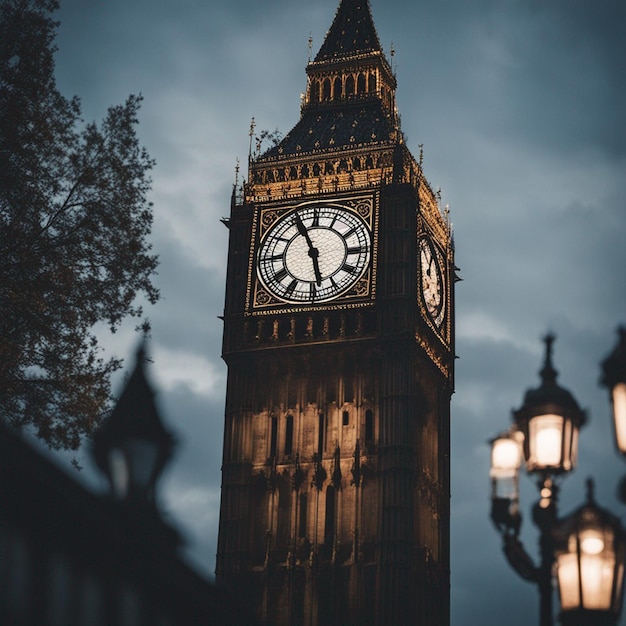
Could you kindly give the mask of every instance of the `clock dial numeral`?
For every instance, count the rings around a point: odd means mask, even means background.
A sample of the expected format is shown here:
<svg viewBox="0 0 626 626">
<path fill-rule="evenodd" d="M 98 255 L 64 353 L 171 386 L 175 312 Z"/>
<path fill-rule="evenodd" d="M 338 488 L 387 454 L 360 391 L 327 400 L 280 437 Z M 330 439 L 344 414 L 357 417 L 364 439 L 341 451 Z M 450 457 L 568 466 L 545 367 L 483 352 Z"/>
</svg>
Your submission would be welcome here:
<svg viewBox="0 0 626 626">
<path fill-rule="evenodd" d="M 277 282 L 281 282 L 288 274 L 287 270 L 283 267 L 275 274 L 273 278 Z"/>
<path fill-rule="evenodd" d="M 357 246 L 355 247 L 351 247 L 347 249 L 347 254 L 350 255 L 356 254 L 360 254 L 364 251 L 363 250 L 361 246 Z"/>
<path fill-rule="evenodd" d="M 357 270 L 358 269 L 354 266 L 348 265 L 349 264 L 344 264 L 341 268 L 341 270 L 350 274 L 354 274 Z"/>
</svg>

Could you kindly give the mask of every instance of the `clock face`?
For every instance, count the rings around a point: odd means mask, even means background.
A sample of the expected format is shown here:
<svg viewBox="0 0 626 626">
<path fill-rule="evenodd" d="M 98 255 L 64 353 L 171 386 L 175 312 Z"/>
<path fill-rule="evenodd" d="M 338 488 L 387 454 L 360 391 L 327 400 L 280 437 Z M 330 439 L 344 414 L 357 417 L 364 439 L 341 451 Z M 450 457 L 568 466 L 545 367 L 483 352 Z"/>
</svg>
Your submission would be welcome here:
<svg viewBox="0 0 626 626">
<path fill-rule="evenodd" d="M 441 326 L 445 317 L 445 303 L 444 282 L 442 276 L 442 267 L 443 261 L 441 253 L 431 245 L 426 238 L 421 238 L 419 245 L 420 249 L 421 285 L 421 290 L 424 303 L 427 312 L 430 318 L 438 328 Z"/>
<path fill-rule="evenodd" d="M 308 205 L 296 209 L 281 217 L 266 233 L 261 243 L 257 259 L 257 275 L 267 290 L 282 301 L 293 303 L 320 303 L 332 300 L 346 293 L 363 275 L 368 268 L 371 254 L 371 234 L 364 220 L 352 211 L 336 206 Z"/>
</svg>

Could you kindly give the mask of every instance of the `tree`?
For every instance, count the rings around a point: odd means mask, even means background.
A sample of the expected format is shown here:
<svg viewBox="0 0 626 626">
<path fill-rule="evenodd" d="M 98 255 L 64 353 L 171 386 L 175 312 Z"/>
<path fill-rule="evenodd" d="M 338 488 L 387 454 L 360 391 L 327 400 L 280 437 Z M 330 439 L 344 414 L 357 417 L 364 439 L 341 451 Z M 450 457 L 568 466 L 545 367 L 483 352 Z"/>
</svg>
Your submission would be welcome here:
<svg viewBox="0 0 626 626">
<path fill-rule="evenodd" d="M 158 262 L 147 240 L 152 224 L 152 206 L 147 197 L 151 184 L 149 173 L 154 163 L 135 135 L 141 96 L 131 95 L 124 104 L 111 107 L 100 125 L 82 122 L 79 98 L 66 99 L 58 92 L 54 75 L 55 36 L 58 25 L 50 16 L 58 7 L 58 0 L 0 0 L 0 419 L 16 427 L 29 427 L 53 449 L 76 449 L 104 415 L 111 400 L 110 375 L 122 365 L 118 358 L 105 359 L 94 328 L 106 324 L 114 333 L 126 317 L 142 317 L 141 307 L 135 304 L 140 295 L 153 305 L 160 295 L 151 280 Z"/>
</svg>

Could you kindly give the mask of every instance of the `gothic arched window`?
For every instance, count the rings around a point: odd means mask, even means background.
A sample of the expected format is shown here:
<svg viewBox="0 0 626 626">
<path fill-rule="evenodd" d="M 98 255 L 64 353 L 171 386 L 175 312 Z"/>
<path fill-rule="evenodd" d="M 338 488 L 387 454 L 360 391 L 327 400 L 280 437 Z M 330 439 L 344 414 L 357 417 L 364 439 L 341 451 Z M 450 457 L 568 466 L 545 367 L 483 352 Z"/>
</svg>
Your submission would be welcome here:
<svg viewBox="0 0 626 626">
<path fill-rule="evenodd" d="M 365 93 L 366 89 L 366 80 L 365 75 L 361 73 L 361 74 L 358 75 L 357 84 L 357 93 L 360 94 Z"/>
<path fill-rule="evenodd" d="M 322 91 L 322 99 L 325 100 L 330 100 L 331 94 L 331 87 L 330 80 L 331 79 L 327 78 L 323 80 Z"/>
<path fill-rule="evenodd" d="M 277 445 L 277 431 L 278 421 L 276 417 L 272 417 L 270 421 L 271 422 L 270 427 L 271 431 L 270 436 L 270 458 L 274 459 L 276 455 Z"/>
<path fill-rule="evenodd" d="M 305 492 L 300 494 L 299 511 L 299 521 L 298 536 L 301 538 L 305 538 L 307 529 L 307 493 Z"/>
<path fill-rule="evenodd" d="M 345 89 L 346 93 L 346 97 L 354 94 L 355 90 L 355 84 L 354 77 L 351 75 L 347 77 Z"/>
<path fill-rule="evenodd" d="M 374 424 L 373 413 L 369 408 L 365 415 L 365 441 L 366 445 L 373 443 L 374 437 Z"/>
<path fill-rule="evenodd" d="M 333 89 L 333 98 L 334 100 L 338 100 L 341 98 L 342 94 L 342 85 L 341 78 L 337 77 L 334 82 Z"/>
<path fill-rule="evenodd" d="M 318 80 L 314 80 L 311 82 L 310 97 L 311 101 L 314 102 L 318 102 L 320 98 L 320 84 Z"/>
<path fill-rule="evenodd" d="M 285 455 L 291 455 L 293 447 L 293 433 L 294 419 L 292 415 L 288 415 L 286 419 L 285 441 L 284 452 Z"/>
</svg>

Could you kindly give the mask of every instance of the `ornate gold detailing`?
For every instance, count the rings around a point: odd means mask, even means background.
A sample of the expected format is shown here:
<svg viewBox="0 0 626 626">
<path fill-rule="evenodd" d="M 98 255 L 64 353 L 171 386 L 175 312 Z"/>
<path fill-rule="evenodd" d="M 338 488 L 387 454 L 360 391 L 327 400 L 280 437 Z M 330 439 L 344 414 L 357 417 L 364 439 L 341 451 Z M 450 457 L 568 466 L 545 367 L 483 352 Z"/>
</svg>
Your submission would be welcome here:
<svg viewBox="0 0 626 626">
<path fill-rule="evenodd" d="M 271 295 L 265 290 L 261 287 L 259 287 L 255 295 L 255 302 L 256 306 L 265 306 L 271 303 L 273 299 Z"/>
<path fill-rule="evenodd" d="M 375 188 L 385 181 L 391 182 L 393 167 L 393 156 L 394 142 L 363 144 L 354 144 L 349 151 L 344 147 L 334 148 L 330 139 L 328 145 L 321 145 L 311 153 L 301 153 L 287 157 L 279 156 L 265 161 L 261 160 L 251 163 L 247 182 L 244 186 L 244 203 L 262 203 L 275 199 L 294 200 L 305 195 L 314 195 L 322 193 L 333 193 Z"/>
<path fill-rule="evenodd" d="M 371 202 L 360 202 L 355 207 L 356 211 L 362 218 L 367 219 L 371 219 L 372 206 Z"/>
<path fill-rule="evenodd" d="M 415 338 L 418 344 L 424 351 L 437 368 L 448 378 L 450 377 L 451 373 L 450 368 L 450 364 L 443 361 L 443 359 L 437 354 L 429 343 L 418 333 L 416 333 Z"/>
<path fill-rule="evenodd" d="M 360 279 L 357 283 L 353 290 L 357 296 L 362 297 L 367 296 L 369 292 L 369 280 L 365 279 Z"/>
<path fill-rule="evenodd" d="M 265 229 L 270 226 L 279 218 L 280 213 L 273 211 L 267 211 L 262 214 L 262 224 Z"/>
<path fill-rule="evenodd" d="M 419 191 L 420 214 L 435 238 L 444 249 L 447 249 L 450 239 L 450 231 L 441 213 L 437 199 L 430 187 L 425 184 L 420 184 Z"/>
<path fill-rule="evenodd" d="M 376 226 L 378 194 L 350 196 L 291 204 L 274 205 L 269 207 L 260 207 L 255 213 L 253 224 L 254 237 L 249 260 L 249 272 L 246 309 L 249 313 L 273 311 L 278 313 L 294 310 L 303 311 L 333 308 L 327 305 L 302 302 L 297 308 L 279 299 L 267 290 L 258 279 L 255 262 L 257 250 L 265 235 L 287 212 L 313 205 L 341 207 L 345 210 L 352 211 L 365 221 L 367 227 L 372 235 L 372 258 L 370 266 L 352 288 L 338 298 L 337 302 L 343 307 L 352 300 L 373 300 L 375 296 L 375 272 L 377 257 L 377 230 Z"/>
</svg>

